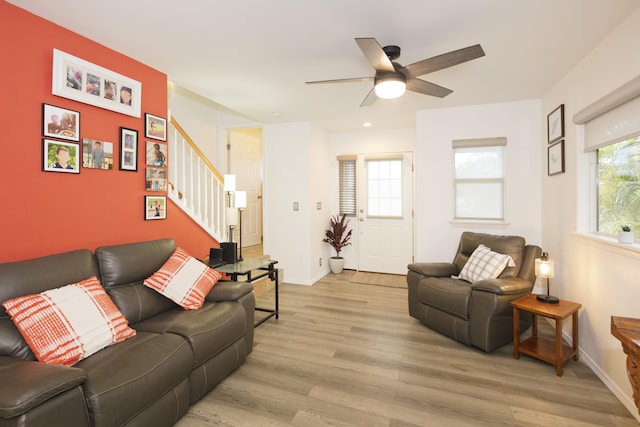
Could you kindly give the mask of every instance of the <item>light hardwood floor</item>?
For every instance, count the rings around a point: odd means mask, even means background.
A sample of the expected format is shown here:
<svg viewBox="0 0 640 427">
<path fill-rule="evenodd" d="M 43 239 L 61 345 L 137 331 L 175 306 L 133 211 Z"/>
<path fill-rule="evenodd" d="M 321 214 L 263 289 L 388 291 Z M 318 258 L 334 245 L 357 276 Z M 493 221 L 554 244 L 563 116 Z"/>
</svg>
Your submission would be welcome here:
<svg viewBox="0 0 640 427">
<path fill-rule="evenodd" d="M 340 275 L 329 275 L 312 286 L 281 285 L 280 320 L 271 319 L 256 329 L 254 350 L 244 365 L 193 406 L 177 426 L 196 427 L 210 425 L 243 426 L 426 426 L 498 425 L 515 426 L 630 426 L 639 424 L 585 364 L 572 361 L 567 362 L 563 377 L 557 377 L 553 366 L 523 355 L 519 361 L 513 358 L 513 346 L 509 345 L 489 354 L 458 343 L 430 330 L 407 314 L 407 289 L 365 285 L 349 282 L 349 270 Z M 257 298 L 261 307 L 274 303 L 271 289 Z M 551 328 L 540 321 L 542 331 L 552 334 Z"/>
</svg>

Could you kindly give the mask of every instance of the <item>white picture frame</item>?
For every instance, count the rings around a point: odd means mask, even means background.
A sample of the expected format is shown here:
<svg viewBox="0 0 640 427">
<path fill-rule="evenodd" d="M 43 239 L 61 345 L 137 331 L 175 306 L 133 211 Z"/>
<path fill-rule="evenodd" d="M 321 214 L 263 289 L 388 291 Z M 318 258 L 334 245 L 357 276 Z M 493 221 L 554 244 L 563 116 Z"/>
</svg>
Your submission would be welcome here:
<svg viewBox="0 0 640 427">
<path fill-rule="evenodd" d="M 142 84 L 128 77 L 56 49 L 53 49 L 52 94 L 120 113 L 140 118 L 141 114 Z"/>
</svg>

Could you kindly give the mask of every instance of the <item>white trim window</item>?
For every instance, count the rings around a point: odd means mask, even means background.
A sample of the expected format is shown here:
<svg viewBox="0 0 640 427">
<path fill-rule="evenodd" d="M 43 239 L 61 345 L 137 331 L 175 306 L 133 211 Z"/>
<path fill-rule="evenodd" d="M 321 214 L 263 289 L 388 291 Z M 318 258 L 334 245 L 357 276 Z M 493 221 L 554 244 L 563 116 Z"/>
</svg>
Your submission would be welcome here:
<svg viewBox="0 0 640 427">
<path fill-rule="evenodd" d="M 503 151 L 506 144 L 506 138 L 486 138 L 482 139 L 454 140 L 452 144 L 454 156 L 454 221 L 504 221 L 505 156 Z"/>
</svg>

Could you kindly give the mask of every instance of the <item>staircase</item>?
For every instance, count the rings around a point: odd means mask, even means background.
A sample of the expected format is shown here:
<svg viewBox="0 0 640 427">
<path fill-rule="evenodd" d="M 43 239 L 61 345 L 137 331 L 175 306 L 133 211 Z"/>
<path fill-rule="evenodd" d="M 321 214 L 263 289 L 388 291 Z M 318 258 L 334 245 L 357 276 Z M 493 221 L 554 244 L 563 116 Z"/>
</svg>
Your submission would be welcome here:
<svg viewBox="0 0 640 427">
<path fill-rule="evenodd" d="M 168 160 L 169 184 L 168 197 L 185 212 L 211 236 L 219 242 L 224 240 L 226 226 L 225 207 L 224 178 L 196 145 L 174 118 L 170 117 L 169 129 Z"/>
</svg>

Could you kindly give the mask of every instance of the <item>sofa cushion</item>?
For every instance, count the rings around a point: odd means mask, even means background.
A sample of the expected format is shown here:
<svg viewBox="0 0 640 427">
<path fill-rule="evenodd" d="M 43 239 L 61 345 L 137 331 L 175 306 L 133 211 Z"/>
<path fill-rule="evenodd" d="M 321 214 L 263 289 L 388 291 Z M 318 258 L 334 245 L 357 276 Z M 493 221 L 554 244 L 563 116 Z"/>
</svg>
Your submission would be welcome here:
<svg viewBox="0 0 640 427">
<path fill-rule="evenodd" d="M 472 289 L 471 284 L 465 281 L 451 278 L 444 278 L 426 277 L 419 282 L 417 293 L 417 297 L 418 301 L 427 306 L 432 307 L 465 320 L 469 319 L 469 309 Z"/>
<path fill-rule="evenodd" d="M 175 393 L 176 386 L 187 378 L 193 365 L 193 356 L 188 343 L 184 338 L 174 334 L 157 334 L 140 331 L 130 339 L 106 348 L 75 365 L 86 372 L 87 378 L 83 386 L 93 425 L 97 427 L 102 426 L 120 426 L 126 424 L 167 393 Z"/>
<path fill-rule="evenodd" d="M 136 325 L 137 330 L 159 333 L 173 333 L 181 336 L 188 340 L 194 354 L 194 367 L 198 366 L 214 356 L 225 348 L 244 336 L 246 329 L 254 325 L 247 325 L 247 316 L 241 305 L 234 302 L 222 302 L 216 303 L 208 302 L 198 310 L 182 310 L 178 308 L 153 317 Z"/>
<path fill-rule="evenodd" d="M 193 310 L 201 307 L 207 294 L 220 278 L 221 274 L 191 256 L 181 248 L 177 248 L 160 269 L 144 281 L 144 285 L 150 287 L 173 301 L 185 309 Z"/>
<path fill-rule="evenodd" d="M 135 331 L 128 326 L 128 322 L 109 298 L 95 276 L 83 281 L 40 293 L 20 297 L 5 301 L 2 304 L 39 361 L 46 363 L 70 366 L 107 346 L 122 341 L 135 335 Z"/>
<path fill-rule="evenodd" d="M 515 264 L 511 256 L 492 251 L 481 243 L 472 254 L 457 278 L 473 283 L 482 280 L 496 278 L 504 270 L 507 265 L 513 267 Z"/>
</svg>

